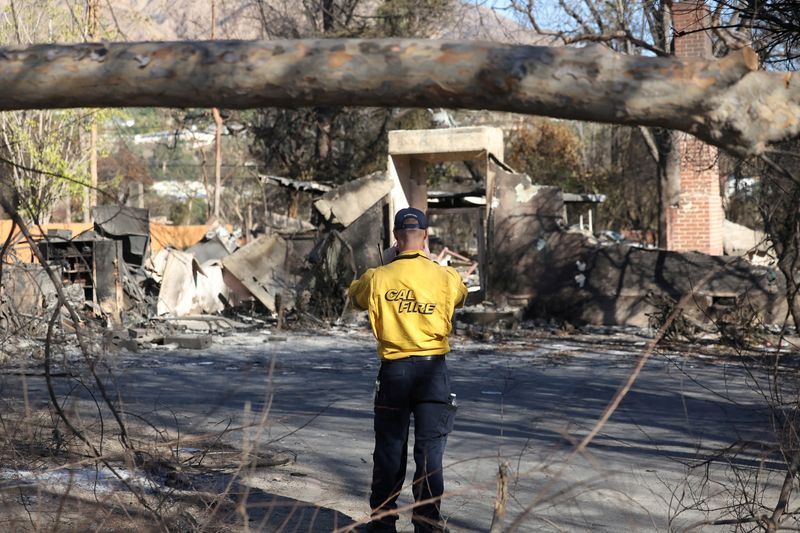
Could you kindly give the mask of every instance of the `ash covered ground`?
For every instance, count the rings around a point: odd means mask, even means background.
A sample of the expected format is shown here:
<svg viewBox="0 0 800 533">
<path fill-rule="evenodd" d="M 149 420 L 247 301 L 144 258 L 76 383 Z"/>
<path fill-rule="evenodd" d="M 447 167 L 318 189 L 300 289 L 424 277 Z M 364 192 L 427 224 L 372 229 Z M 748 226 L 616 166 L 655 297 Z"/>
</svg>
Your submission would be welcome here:
<svg viewBox="0 0 800 533">
<path fill-rule="evenodd" d="M 597 330 L 563 334 L 542 330 L 508 332 L 481 340 L 455 335 L 447 361 L 459 406 L 455 429 L 449 439 L 445 459 L 446 494 L 443 509 L 452 532 L 488 532 L 494 511 L 499 465 L 507 463 L 505 527 L 523 531 L 637 531 L 683 529 L 702 521 L 747 514 L 740 505 L 746 493 L 753 494 L 749 509 L 773 505 L 787 467 L 775 445 L 774 412 L 768 405 L 771 356 L 767 350 L 746 356 L 720 346 L 688 344 L 656 349 L 628 395 L 584 453 L 574 454 L 575 446 L 591 429 L 650 341 L 646 330 Z M 141 464 L 118 464 L 132 482 L 144 484 L 148 499 L 168 493 L 173 499 L 193 492 L 212 495 L 228 491 L 230 507 L 248 510 L 227 526 L 272 531 L 332 531 L 367 518 L 372 446 L 372 397 L 378 363 L 372 338 L 367 328 L 347 326 L 317 331 L 268 331 L 264 329 L 215 336 L 210 349 L 184 350 L 169 346 L 110 353 L 97 365 L 130 424 L 162 433 L 172 456 L 185 466 L 136 481 Z M 1 475 L 7 524 L 31 529 L 30 513 L 43 513 L 45 524 L 53 522 L 61 493 L 69 492 L 81 501 L 103 501 L 115 476 L 74 459 L 53 457 L 7 465 Z M 39 362 L 4 369 L 1 395 L 7 405 L 24 403 L 29 411 L 47 410 L 48 394 Z M 69 415 L 87 423 L 98 408 L 85 375 L 72 364 L 53 368 L 55 390 Z M 208 518 L 208 507 L 188 512 L 194 526 Z M 69 506 L 57 518 L 81 529 L 80 516 L 69 516 Z M 401 505 L 411 504 L 411 466 Z M 399 521 L 400 531 L 412 531 L 408 509 Z M 787 375 L 794 375 L 789 355 L 780 361 Z M 105 417 L 105 432 L 114 425 Z M 45 485 L 51 498 L 40 494 Z"/>
</svg>

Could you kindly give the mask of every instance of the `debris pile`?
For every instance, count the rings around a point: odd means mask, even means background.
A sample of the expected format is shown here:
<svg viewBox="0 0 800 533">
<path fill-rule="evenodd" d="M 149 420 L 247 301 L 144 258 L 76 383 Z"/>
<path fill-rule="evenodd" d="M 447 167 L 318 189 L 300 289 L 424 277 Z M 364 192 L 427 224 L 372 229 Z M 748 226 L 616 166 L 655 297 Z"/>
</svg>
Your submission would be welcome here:
<svg viewBox="0 0 800 533">
<path fill-rule="evenodd" d="M 71 289 L 84 318 L 113 331 L 169 324 L 165 335 L 200 317 L 226 317 L 241 324 L 267 320 L 281 328 L 285 321 L 307 319 L 317 324 L 339 323 L 347 309 L 345 292 L 351 281 L 368 269 L 382 263 L 383 251 L 392 241 L 391 213 L 407 204 L 426 206 L 432 221 L 429 240 L 432 259 L 457 268 L 469 289 L 467 307 L 459 316 L 472 330 L 492 323 L 512 326 L 530 319 L 555 319 L 576 324 L 653 326 L 684 294 L 694 294 L 677 337 L 712 327 L 735 344 L 747 343 L 754 325 L 776 323 L 786 316 L 785 281 L 764 249 L 752 246 L 760 238 L 742 230 L 740 239 L 729 239 L 730 250 L 751 249 L 764 256 L 747 258 L 649 249 L 624 240 L 622 235 L 609 231 L 595 237 L 591 207 L 604 200 L 603 195 L 566 193 L 557 187 L 541 186 L 502 163 L 502 131 L 483 128 L 468 128 L 457 131 L 395 132 L 390 137 L 390 169 L 353 180 L 339 187 L 261 174 L 260 181 L 312 196 L 312 213 L 307 221 L 271 212 L 247 227 L 244 235 L 220 225 L 184 241 L 182 246 L 162 246 L 172 239 L 164 232 L 153 233 L 147 210 L 114 206 L 94 207 L 94 225 L 74 236 L 70 231 L 55 230 L 42 237 L 37 250 L 43 264 L 13 259 L 13 254 L 4 253 L 0 295 L 0 326 L 5 331 L 25 331 L 39 336 L 58 300 L 51 276 Z M 428 191 L 424 170 L 427 163 L 460 159 L 481 162 L 473 180 L 483 180 L 483 189 L 472 182 L 462 191 Z M 569 226 L 568 208 L 578 213 L 578 226 Z M 754 311 L 736 315 L 734 309 Z"/>
<path fill-rule="evenodd" d="M 240 233 L 218 225 L 212 228 L 197 242 L 183 250 L 168 245 L 153 255 L 148 210 L 116 206 L 98 206 L 93 209 L 94 227 L 73 236 L 70 230 L 51 230 L 36 243 L 42 262 L 22 262 L 5 253 L 0 291 L 0 328 L 17 332 L 27 327 L 31 336 L 44 336 L 46 323 L 60 300 L 50 275 L 60 281 L 72 307 L 85 322 L 116 333 L 110 336 L 113 344 L 132 349 L 142 342 L 174 343 L 186 348 L 202 348 L 206 340 L 194 330 L 207 334 L 257 322 L 281 323 L 296 318 L 309 318 L 318 323 L 338 319 L 344 310 L 346 289 L 350 282 L 367 268 L 378 264 L 388 233 L 388 198 L 392 185 L 384 173 L 374 173 L 335 189 L 310 190 L 317 194 L 311 223 L 275 214 L 265 217 L 258 237 L 245 241 Z M 67 312 L 62 312 L 60 326 L 74 328 Z"/>
<path fill-rule="evenodd" d="M 559 188 L 534 185 L 528 176 L 497 167 L 495 171 L 495 204 L 490 218 L 487 299 L 499 305 L 520 305 L 525 318 L 556 318 L 577 324 L 653 326 L 662 322 L 669 313 L 672 305 L 687 294 L 693 294 L 674 332 L 676 336 L 692 335 L 692 330 L 724 329 L 721 323 L 733 320 L 723 316 L 731 300 L 756 311 L 758 316 L 736 318 L 737 323 L 779 323 L 786 315 L 785 282 L 776 267 L 752 263 L 744 258 L 652 249 L 608 239 L 599 240 L 583 231 L 565 228 L 563 222 L 564 193 Z M 736 333 L 735 337 L 749 337 L 748 333 Z"/>
</svg>

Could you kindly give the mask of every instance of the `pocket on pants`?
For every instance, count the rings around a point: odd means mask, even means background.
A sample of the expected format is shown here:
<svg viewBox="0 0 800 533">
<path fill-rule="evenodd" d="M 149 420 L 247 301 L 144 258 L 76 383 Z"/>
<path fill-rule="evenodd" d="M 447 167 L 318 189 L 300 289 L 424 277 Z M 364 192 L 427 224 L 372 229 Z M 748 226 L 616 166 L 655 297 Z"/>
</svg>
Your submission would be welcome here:
<svg viewBox="0 0 800 533">
<path fill-rule="evenodd" d="M 451 402 L 445 408 L 442 413 L 438 428 L 438 432 L 442 435 L 447 435 L 453 431 L 455 418 L 457 410 L 457 406 Z"/>
</svg>

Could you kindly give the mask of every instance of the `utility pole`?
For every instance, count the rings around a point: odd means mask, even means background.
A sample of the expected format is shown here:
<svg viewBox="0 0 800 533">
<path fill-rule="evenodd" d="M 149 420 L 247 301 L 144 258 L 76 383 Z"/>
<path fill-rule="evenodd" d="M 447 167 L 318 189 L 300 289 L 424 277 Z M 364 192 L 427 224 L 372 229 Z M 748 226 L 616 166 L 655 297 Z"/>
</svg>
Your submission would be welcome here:
<svg viewBox="0 0 800 533">
<path fill-rule="evenodd" d="M 221 136 L 223 123 L 221 115 L 218 108 L 214 107 L 212 111 L 215 123 L 215 177 L 213 219 L 216 223 L 220 223 L 220 209 L 221 187 Z M 215 40 L 216 28 L 216 0 L 211 0 L 211 40 Z"/>
<path fill-rule="evenodd" d="M 93 222 L 91 218 L 91 209 L 97 202 L 98 175 L 97 170 L 97 122 L 95 114 L 93 112 L 90 119 L 90 143 L 89 152 L 90 187 L 87 194 L 84 195 L 84 213 L 83 218 L 84 222 Z M 87 38 L 91 41 L 95 41 L 98 31 L 98 22 L 99 0 L 88 0 L 87 8 Z"/>
</svg>

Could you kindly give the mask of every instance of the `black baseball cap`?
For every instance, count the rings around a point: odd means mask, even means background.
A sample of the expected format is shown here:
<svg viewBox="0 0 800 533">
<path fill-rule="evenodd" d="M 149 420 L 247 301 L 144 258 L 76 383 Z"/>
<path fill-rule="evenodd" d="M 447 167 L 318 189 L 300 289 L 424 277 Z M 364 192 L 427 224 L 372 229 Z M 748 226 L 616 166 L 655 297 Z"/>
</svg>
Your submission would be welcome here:
<svg viewBox="0 0 800 533">
<path fill-rule="evenodd" d="M 400 210 L 396 213 L 394 221 L 394 229 L 428 229 L 428 222 L 424 213 L 420 210 L 412 207 L 408 207 Z M 417 223 L 410 222 L 406 222 L 407 217 L 416 219 Z"/>
</svg>

